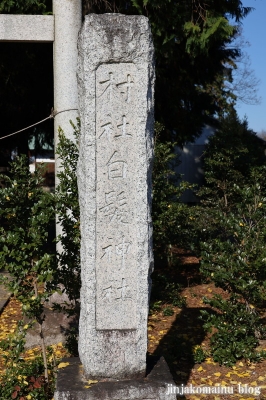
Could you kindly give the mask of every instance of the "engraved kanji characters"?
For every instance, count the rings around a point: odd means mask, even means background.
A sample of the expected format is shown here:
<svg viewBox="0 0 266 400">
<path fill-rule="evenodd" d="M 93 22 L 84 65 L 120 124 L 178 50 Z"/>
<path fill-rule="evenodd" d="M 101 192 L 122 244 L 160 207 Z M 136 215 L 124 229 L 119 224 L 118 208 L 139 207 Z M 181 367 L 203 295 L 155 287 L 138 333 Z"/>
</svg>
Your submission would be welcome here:
<svg viewBox="0 0 266 400">
<path fill-rule="evenodd" d="M 109 191 L 111 192 L 105 193 L 105 204 L 104 206 L 99 208 L 99 209 L 103 214 L 104 216 L 108 218 L 110 222 L 114 221 L 124 223 L 122 224 L 127 224 L 129 215 L 127 208 L 127 202 L 124 190 L 118 193 L 114 191 Z"/>
<path fill-rule="evenodd" d="M 109 79 L 104 80 L 99 82 L 102 86 L 103 85 L 104 90 L 102 92 L 99 96 L 100 97 L 104 95 L 106 93 L 107 98 L 109 102 L 112 102 L 113 93 L 116 85 L 115 85 L 113 73 L 111 72 L 109 72 Z"/>
<path fill-rule="evenodd" d="M 105 93 L 106 95 L 106 99 L 111 103 L 113 99 L 113 97 L 117 89 L 119 89 L 118 91 L 124 95 L 125 94 L 126 94 L 125 99 L 126 103 L 130 103 L 131 101 L 131 90 L 134 84 L 134 82 L 132 79 L 130 74 L 127 74 L 127 77 L 125 81 L 117 83 L 116 85 L 113 72 L 109 72 L 109 78 L 99 82 L 101 86 L 103 89 L 99 97 L 102 97 Z"/>
<path fill-rule="evenodd" d="M 134 222 L 131 206 L 134 191 L 129 188 L 129 182 L 134 166 L 130 165 L 131 161 L 131 149 L 135 131 L 134 108 L 132 104 L 134 100 L 134 82 L 133 73 L 125 73 L 121 66 L 112 65 L 100 68 L 98 78 L 96 74 L 96 104 L 97 108 L 96 125 L 97 151 L 102 154 L 99 158 L 100 162 L 96 163 L 98 178 L 100 183 L 97 187 L 98 212 L 96 223 L 100 228 L 101 235 L 98 240 L 96 258 L 103 277 L 99 286 L 99 298 L 106 304 L 113 303 L 120 307 L 122 302 L 132 299 L 133 293 L 130 287 L 134 275 L 131 270 L 132 264 L 130 257 L 134 255 L 134 241 L 131 237 L 131 233 Z M 134 70 L 130 65 L 130 72 Z M 127 173 L 131 167 L 131 174 Z"/>
<path fill-rule="evenodd" d="M 106 259 L 109 261 L 107 262 L 111 262 L 112 258 L 112 245 L 109 245 L 101 249 L 103 250 L 103 256 L 102 254 L 101 259 L 107 258 Z"/>
<path fill-rule="evenodd" d="M 108 171 L 108 178 L 111 179 L 122 178 L 126 178 L 127 176 L 127 169 L 128 165 L 127 162 L 122 159 L 117 151 L 115 151 L 107 163 Z"/>
<path fill-rule="evenodd" d="M 120 258 L 121 256 L 121 260 L 122 268 L 126 267 L 125 266 L 125 257 L 129 252 L 131 247 L 131 243 L 127 242 L 126 243 L 123 236 L 123 239 L 121 243 L 116 246 L 116 253 Z"/>
<path fill-rule="evenodd" d="M 123 300 L 131 298 L 129 289 L 129 285 L 127 285 L 126 279 L 122 277 L 121 282 L 122 283 L 114 282 L 110 285 L 110 284 L 102 289 L 102 299 L 105 300 L 109 301 L 109 302 L 117 300 Z"/>
<path fill-rule="evenodd" d="M 131 102 L 131 92 L 134 82 L 130 74 L 127 74 L 126 80 L 115 84 L 115 76 L 113 72 L 109 72 L 108 75 L 110 77 L 99 81 L 100 87 L 98 98 L 103 100 L 100 102 L 105 106 L 104 111 L 107 112 L 107 121 L 100 126 L 101 130 L 99 138 L 105 138 L 110 142 L 112 137 L 117 138 L 123 138 L 132 137 L 132 134 L 129 132 L 130 128 L 130 124 L 126 115 L 126 112 L 121 118 L 122 122 L 118 121 L 113 121 L 112 113 L 113 109 L 112 105 L 115 98 L 119 93 L 126 94 L 125 99 L 126 104 Z"/>
<path fill-rule="evenodd" d="M 126 283 L 126 279 L 122 278 L 122 282 L 120 287 L 119 285 L 117 288 L 116 295 L 116 297 L 117 295 L 116 300 L 120 299 L 124 300 L 127 296 L 128 287 L 129 287 Z"/>
<path fill-rule="evenodd" d="M 112 294 L 113 294 L 113 290 L 112 285 L 103 289 L 103 299 L 111 300 Z"/>
<path fill-rule="evenodd" d="M 100 138 L 105 136 L 110 143 L 113 133 L 113 127 L 111 122 L 107 122 L 109 123 L 106 123 L 102 125 L 101 126 L 102 130 L 103 129 L 99 137 Z"/>
<path fill-rule="evenodd" d="M 131 242 L 126 241 L 124 237 L 123 237 L 122 241 L 117 244 L 111 244 L 104 247 L 102 247 L 102 252 L 101 259 L 106 261 L 104 262 L 109 263 L 110 263 L 114 261 L 113 257 L 114 255 L 116 259 L 121 259 L 121 264 L 122 270 L 125 266 L 125 262 L 126 256 L 130 253 L 131 249 Z"/>
<path fill-rule="evenodd" d="M 133 86 L 134 82 L 135 81 L 131 80 L 131 75 L 129 74 L 127 74 L 127 80 L 124 82 L 118 83 L 117 86 L 118 88 L 121 87 L 121 93 L 126 93 L 126 102 L 129 103 L 130 103 L 131 99 L 131 89 Z"/>
<path fill-rule="evenodd" d="M 129 131 L 129 127 L 130 125 L 125 115 L 123 115 L 122 118 L 122 122 L 117 124 L 116 123 L 117 128 L 117 132 L 114 136 L 114 128 L 112 122 L 110 121 L 101 125 L 100 128 L 101 128 L 101 132 L 99 136 L 99 139 L 103 137 L 107 139 L 110 143 L 112 138 L 112 137 L 117 138 L 125 138 L 132 137 L 132 135 Z"/>
<path fill-rule="evenodd" d="M 123 115 L 122 118 L 122 123 L 117 125 L 117 128 L 120 128 L 120 132 L 114 136 L 117 137 L 124 137 L 122 138 L 128 137 L 132 137 L 132 134 L 128 133 L 128 131 L 127 131 L 129 123 L 128 123 L 125 115 Z"/>
</svg>

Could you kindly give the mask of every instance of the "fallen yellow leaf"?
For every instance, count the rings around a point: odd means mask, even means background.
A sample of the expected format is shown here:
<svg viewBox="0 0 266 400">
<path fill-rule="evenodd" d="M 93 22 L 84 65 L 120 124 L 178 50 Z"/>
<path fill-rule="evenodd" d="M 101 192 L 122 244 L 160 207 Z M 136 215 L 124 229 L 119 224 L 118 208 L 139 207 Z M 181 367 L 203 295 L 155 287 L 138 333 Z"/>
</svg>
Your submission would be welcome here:
<svg viewBox="0 0 266 400">
<path fill-rule="evenodd" d="M 89 384 L 94 384 L 98 383 L 98 380 L 88 380 L 88 384 L 91 385 Z"/>
<path fill-rule="evenodd" d="M 63 362 L 59 363 L 59 364 L 57 368 L 59 369 L 64 368 L 69 365 L 69 362 Z"/>
<path fill-rule="evenodd" d="M 213 374 L 216 376 L 219 377 L 221 376 L 221 373 L 219 372 Z"/>
</svg>

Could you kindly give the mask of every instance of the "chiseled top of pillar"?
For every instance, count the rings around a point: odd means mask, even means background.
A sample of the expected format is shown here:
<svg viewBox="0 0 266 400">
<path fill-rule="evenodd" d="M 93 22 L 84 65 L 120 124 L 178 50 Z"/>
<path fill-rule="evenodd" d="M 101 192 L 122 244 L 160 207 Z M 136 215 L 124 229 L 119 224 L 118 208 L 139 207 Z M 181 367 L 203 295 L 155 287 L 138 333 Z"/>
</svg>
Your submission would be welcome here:
<svg viewBox="0 0 266 400">
<path fill-rule="evenodd" d="M 82 37 L 86 37 L 85 32 L 90 32 L 90 40 L 84 44 L 80 39 L 80 52 L 86 51 L 90 56 L 90 64 L 93 69 L 102 63 L 107 62 L 111 63 L 120 62 L 132 62 L 133 59 L 136 65 L 139 59 L 142 64 L 145 61 L 149 63 L 153 63 L 154 51 L 152 44 L 151 33 L 148 18 L 144 16 L 131 16 L 113 13 L 111 14 L 99 14 L 101 15 L 91 14 L 85 16 L 85 20 L 80 35 Z"/>
</svg>

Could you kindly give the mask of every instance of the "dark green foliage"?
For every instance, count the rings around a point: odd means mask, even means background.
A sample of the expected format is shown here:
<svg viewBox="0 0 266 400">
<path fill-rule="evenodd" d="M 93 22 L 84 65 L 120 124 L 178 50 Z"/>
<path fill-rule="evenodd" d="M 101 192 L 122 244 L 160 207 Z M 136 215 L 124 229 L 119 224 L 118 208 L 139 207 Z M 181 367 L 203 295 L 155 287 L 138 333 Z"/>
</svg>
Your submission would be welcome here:
<svg viewBox="0 0 266 400">
<path fill-rule="evenodd" d="M 227 106 L 232 102 L 230 94 L 223 91 L 222 82 L 218 86 L 216 81 L 224 81 L 224 62 L 229 59 L 233 61 L 238 54 L 238 49 L 227 50 L 225 45 L 231 41 L 236 31 L 235 27 L 230 24 L 225 13 L 229 3 L 221 5 L 215 2 L 205 4 L 205 9 L 200 9 L 201 4 L 192 3 L 160 1 L 156 3 L 148 2 L 149 17 L 152 21 L 155 44 L 157 55 L 157 75 L 156 92 L 159 96 L 159 103 L 156 110 L 158 119 L 164 122 L 167 127 L 176 130 L 179 143 L 182 143 L 186 136 L 191 138 L 198 134 L 204 123 L 208 123 L 210 118 L 216 113 L 221 111 L 221 107 Z M 236 12 L 243 17 L 245 13 L 238 3 Z M 164 17 L 164 23 L 161 22 Z M 223 104 L 221 99 L 225 100 Z"/>
<path fill-rule="evenodd" d="M 216 286 L 222 288 L 226 294 L 226 299 L 217 296 L 210 300 L 204 300 L 217 311 L 213 313 L 203 312 L 206 321 L 205 328 L 215 327 L 217 330 L 211 338 L 211 349 L 214 360 L 224 364 L 231 365 L 241 358 L 257 360 L 262 356 L 255 351 L 259 338 L 265 337 L 265 329 L 261 321 L 260 312 L 266 307 L 266 193 L 265 175 L 266 171 L 263 144 L 248 127 L 246 121 L 240 122 L 236 115 L 232 114 L 223 120 L 219 131 L 211 138 L 205 154 L 205 170 L 206 186 L 201 189 L 202 202 L 196 213 L 197 217 L 195 221 L 199 228 L 201 256 L 201 272 L 204 278 L 213 280 Z"/>
<path fill-rule="evenodd" d="M 48 234 L 48 226 L 54 223 L 54 201 L 53 196 L 49 193 L 44 192 L 42 187 L 43 177 L 42 179 L 43 168 L 35 171 L 33 174 L 30 173 L 26 156 L 22 156 L 15 159 L 11 166 L 10 177 L 4 176 L 5 186 L 0 192 L 0 216 L 2 224 L 1 230 L 0 257 L 1 266 L 10 273 L 12 278 L 8 285 L 9 288 L 23 304 L 23 309 L 26 315 L 39 319 L 43 304 L 48 295 L 47 293 L 37 293 L 37 288 L 45 283 L 52 281 L 55 262 L 55 258 L 49 245 Z"/>
<path fill-rule="evenodd" d="M 181 308 L 186 306 L 186 301 L 184 297 L 182 297 L 180 293 L 182 288 L 181 285 L 176 282 L 174 282 L 172 278 L 166 274 L 160 273 L 156 273 L 156 270 L 152 277 L 152 283 L 151 304 L 150 309 L 156 311 L 160 310 L 164 304 L 170 304 L 177 307 Z"/>
<path fill-rule="evenodd" d="M 62 285 L 70 300 L 76 301 L 79 299 L 80 287 L 80 234 L 78 193 L 76 171 L 78 156 L 78 149 L 77 145 L 65 137 L 63 131 L 59 131 L 59 140 L 57 148 L 57 154 L 60 158 L 62 168 L 57 176 L 59 180 L 56 191 L 56 208 L 57 218 L 62 230 L 62 234 L 57 237 L 57 242 L 60 242 L 60 250 L 57 255 L 59 268 L 56 277 L 55 281 L 58 286 Z M 78 142 L 79 130 L 79 121 L 77 125 L 72 124 L 75 138 Z"/>
<path fill-rule="evenodd" d="M 219 310 L 219 313 L 209 313 L 206 311 L 201 311 L 203 318 L 207 320 L 204 326 L 205 330 L 212 331 L 213 326 L 217 330 L 211 337 L 211 351 L 214 361 L 231 367 L 237 361 L 243 358 L 247 360 L 258 361 L 266 355 L 266 352 L 259 352 L 254 350 L 258 344 L 258 337 L 264 329 L 260 320 L 259 314 L 247 304 L 243 303 L 241 297 L 232 293 L 229 299 L 225 300 L 220 296 L 215 296 L 212 300 L 204 298 L 204 302 Z"/>
<path fill-rule="evenodd" d="M 42 349 L 44 376 L 45 386 L 49 386 L 47 358 L 42 329 L 43 322 L 45 318 L 45 311 L 44 306 L 45 302 L 52 293 L 48 291 L 49 285 L 53 279 L 55 267 L 55 255 L 48 242 L 48 226 L 54 222 L 54 199 L 52 195 L 44 191 L 42 185 L 44 168 L 37 170 L 32 174 L 29 169 L 27 156 L 23 155 L 12 162 L 10 176 L 2 176 L 6 186 L 0 190 L 0 216 L 2 224 L 0 231 L 1 235 L 0 250 L 0 262 L 2 267 L 10 273 L 10 279 L 4 278 L 2 281 L 15 296 L 21 301 L 23 314 L 38 324 Z M 12 335 L 9 339 L 9 356 L 16 358 L 23 348 L 24 344 L 23 335 L 19 327 L 13 342 Z M 10 373 L 13 379 L 11 367 Z"/>
<path fill-rule="evenodd" d="M 23 322 L 19 323 L 16 332 L 8 336 L 6 340 L 0 343 L 0 347 L 7 353 L 5 362 L 8 384 L 0 385 L 0 398 L 23 398 L 44 399 L 51 398 L 54 390 L 54 382 L 56 370 L 56 365 L 51 365 L 52 355 L 52 350 L 45 348 L 43 338 L 42 325 L 45 318 L 45 302 L 58 287 L 67 293 L 73 307 L 67 309 L 68 314 L 78 313 L 77 300 L 79 299 L 80 277 L 79 244 L 80 240 L 79 223 L 79 211 L 76 176 L 76 166 L 78 154 L 76 145 L 65 138 L 64 134 L 60 131 L 58 151 L 63 169 L 58 176 L 59 182 L 55 196 L 43 190 L 43 168 L 31 174 L 29 170 L 28 161 L 25 156 L 17 157 L 11 166 L 10 177 L 3 177 L 6 186 L 0 192 L 0 215 L 2 224 L 1 231 L 1 249 L 0 256 L 1 266 L 11 274 L 11 280 L 6 282 L 9 289 L 22 303 L 23 314 L 30 318 L 30 322 L 23 326 Z M 21 355 L 24 350 L 26 332 L 37 320 L 39 324 L 42 347 L 42 360 L 38 357 L 34 360 L 24 360 Z M 62 234 L 58 239 L 61 243 L 62 251 L 57 254 L 57 264 L 55 257 L 55 250 L 48 241 L 48 234 L 49 224 L 54 223 L 55 209 L 62 228 Z M 67 346 L 76 356 L 77 352 L 77 327 L 73 326 L 69 332 Z M 76 137 L 78 138 L 79 127 L 72 124 Z"/>
<path fill-rule="evenodd" d="M 198 235 L 194 235 L 193 248 L 196 253 L 200 255 L 200 242 L 211 240 L 222 234 L 223 230 L 219 219 L 223 212 L 226 216 L 229 212 L 234 212 L 235 208 L 239 203 L 244 201 L 240 194 L 239 190 L 252 180 L 251 171 L 253 167 L 264 165 L 266 160 L 264 152 L 265 146 L 262 140 L 258 138 L 254 132 L 248 128 L 247 120 L 241 121 L 233 109 L 226 117 L 220 119 L 220 125 L 215 134 L 210 139 L 203 156 L 204 166 L 205 185 L 201 187 L 197 194 L 200 200 L 200 206 L 193 209 L 193 214 L 194 229 L 198 230 Z"/>
<path fill-rule="evenodd" d="M 26 13 L 33 14 L 44 14 L 42 13 L 47 12 L 51 11 L 52 1 L 50 0 L 41 0 L 43 1 L 37 0 L 1 0 L 0 3 L 0 13 L 5 13 L 22 14 Z"/>
<path fill-rule="evenodd" d="M 78 142 L 80 125 L 78 119 L 76 126 L 70 121 L 73 128 L 73 134 L 76 140 L 76 143 L 66 138 L 62 130 L 59 131 L 59 139 L 57 147 L 57 154 L 60 158 L 61 164 L 61 169 L 57 175 L 58 183 L 55 196 L 56 200 L 56 205 L 57 221 L 60 225 L 62 233 L 58 235 L 57 242 L 59 246 L 57 254 L 57 263 L 59 267 L 54 276 L 53 287 L 57 290 L 66 293 L 71 303 L 54 305 L 54 307 L 64 312 L 69 315 L 74 315 L 76 318 L 76 323 L 66 333 L 66 347 L 72 355 L 78 356 L 77 345 L 79 310 L 80 286 L 81 288 L 80 266 L 80 220 L 76 171 L 78 158 Z"/>
<path fill-rule="evenodd" d="M 166 316 L 172 316 L 174 314 L 174 310 L 170 307 L 169 306 L 163 309 L 163 315 Z"/>
<path fill-rule="evenodd" d="M 211 276 L 216 285 L 229 292 L 240 295 L 246 304 L 253 304 L 259 307 L 265 306 L 266 296 L 266 224 L 266 196 L 265 177 L 266 167 L 252 169 L 250 176 L 251 181 L 241 188 L 235 184 L 234 190 L 239 197 L 239 203 L 235 205 L 234 212 L 226 213 L 219 211 L 214 213 L 220 228 L 219 236 L 210 241 L 202 243 L 202 255 L 203 257 L 201 265 L 202 273 L 206 276 Z"/>
<path fill-rule="evenodd" d="M 185 246 L 188 238 L 191 234 L 189 228 L 191 224 L 189 207 L 179 200 L 185 189 L 193 187 L 185 182 L 181 181 L 180 176 L 174 171 L 178 163 L 178 156 L 175 150 L 175 143 L 170 142 L 163 142 L 161 138 L 164 127 L 157 123 L 155 126 L 155 154 L 153 170 L 153 198 L 152 215 L 154 230 L 153 241 L 154 239 L 154 253 L 156 258 L 163 259 L 168 259 L 168 263 L 170 262 L 171 250 L 170 246 L 173 244 L 183 246 Z"/>
<path fill-rule="evenodd" d="M 204 362 L 208 355 L 208 354 L 201 346 L 197 345 L 193 347 L 193 359 L 194 363 L 200 363 Z"/>
<path fill-rule="evenodd" d="M 205 206 L 216 207 L 226 212 L 233 208 L 235 204 L 239 201 L 238 195 L 234 188 L 234 183 L 241 187 L 250 179 L 251 167 L 260 166 L 265 163 L 264 146 L 262 140 L 258 138 L 254 132 L 248 128 L 248 124 L 246 120 L 240 121 L 234 109 L 229 115 L 221 119 L 219 128 L 213 136 L 209 138 L 209 143 L 204 154 L 204 169 L 206 185 L 199 192 L 202 202 Z"/>
</svg>

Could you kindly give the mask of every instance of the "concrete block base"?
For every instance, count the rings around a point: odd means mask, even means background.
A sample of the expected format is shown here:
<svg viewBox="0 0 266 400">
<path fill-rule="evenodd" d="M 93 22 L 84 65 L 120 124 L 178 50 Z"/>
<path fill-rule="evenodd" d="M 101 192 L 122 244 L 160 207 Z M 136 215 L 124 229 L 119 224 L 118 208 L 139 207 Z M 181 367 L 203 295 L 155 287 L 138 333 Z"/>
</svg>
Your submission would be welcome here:
<svg viewBox="0 0 266 400">
<path fill-rule="evenodd" d="M 147 366 L 147 371 L 150 371 L 146 377 L 141 379 L 121 380 L 101 380 L 97 383 L 91 384 L 89 388 L 88 380 L 83 376 L 83 368 L 79 358 L 69 358 L 62 361 L 69 362 L 68 366 L 59 370 L 56 389 L 54 397 L 55 400 L 176 400 L 176 395 L 172 394 L 168 394 L 168 386 L 174 383 L 170 372 L 164 358 L 160 358 L 155 365 L 151 359 L 148 359 Z"/>
</svg>

